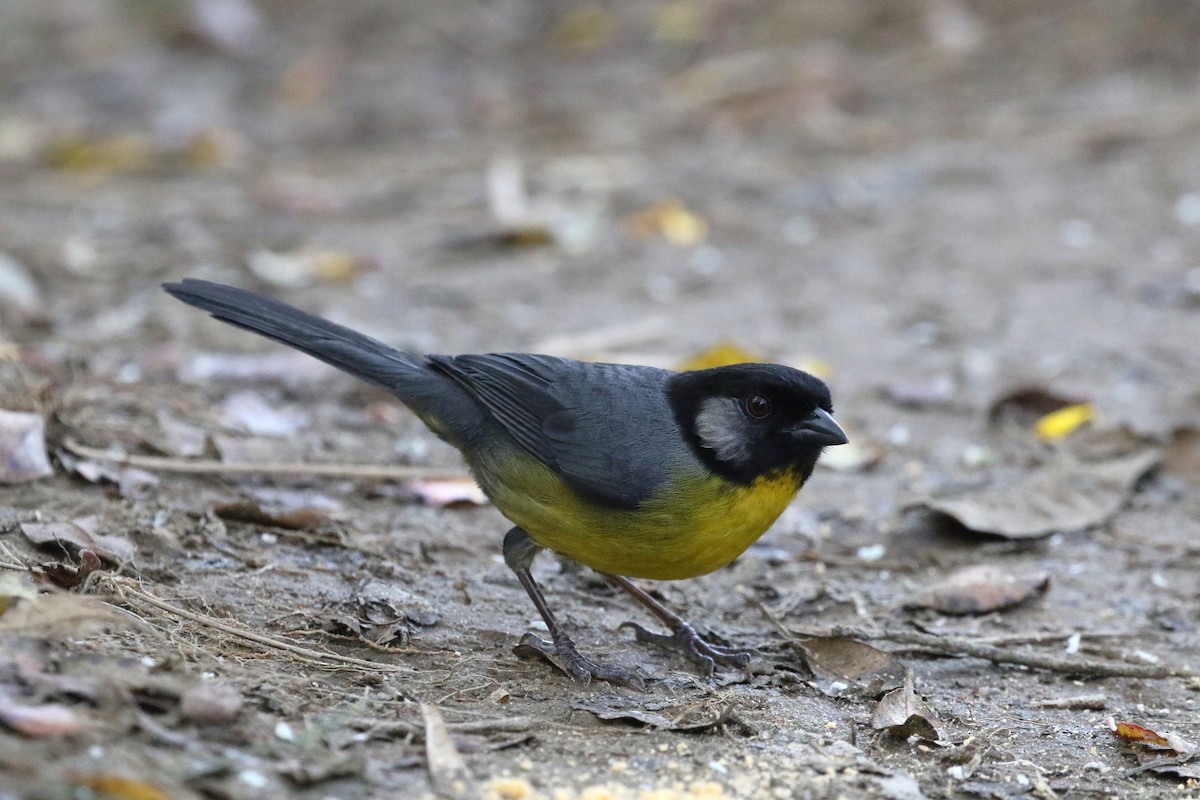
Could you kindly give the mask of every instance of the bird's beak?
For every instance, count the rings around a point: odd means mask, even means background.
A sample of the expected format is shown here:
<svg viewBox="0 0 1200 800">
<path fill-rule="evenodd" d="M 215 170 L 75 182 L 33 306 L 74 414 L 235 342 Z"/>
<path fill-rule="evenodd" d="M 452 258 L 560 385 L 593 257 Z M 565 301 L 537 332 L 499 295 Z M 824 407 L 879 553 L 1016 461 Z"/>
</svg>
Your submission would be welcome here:
<svg viewBox="0 0 1200 800">
<path fill-rule="evenodd" d="M 804 443 L 823 447 L 848 444 L 848 439 L 844 431 L 829 413 L 819 407 L 814 413 L 791 429 L 790 433 Z"/>
</svg>

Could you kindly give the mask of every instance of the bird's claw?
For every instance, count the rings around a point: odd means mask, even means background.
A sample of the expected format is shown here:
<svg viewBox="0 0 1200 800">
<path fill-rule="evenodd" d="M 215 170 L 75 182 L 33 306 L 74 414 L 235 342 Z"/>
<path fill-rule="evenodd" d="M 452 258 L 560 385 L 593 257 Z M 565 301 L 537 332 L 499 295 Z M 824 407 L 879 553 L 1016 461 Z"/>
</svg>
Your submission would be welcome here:
<svg viewBox="0 0 1200 800">
<path fill-rule="evenodd" d="M 535 653 L 571 677 L 580 684 L 587 685 L 594 680 L 638 690 L 644 690 L 645 684 L 642 678 L 625 669 L 600 663 L 580 654 L 571 641 L 565 638 L 558 642 L 548 641 L 528 632 L 513 651 L 519 656 L 527 656 Z"/>
<path fill-rule="evenodd" d="M 685 622 L 674 627 L 671 634 L 656 633 L 635 622 L 624 622 L 618 627 L 632 629 L 638 642 L 653 644 L 662 648 L 681 653 L 700 666 L 706 678 L 711 676 L 717 663 L 725 666 L 744 667 L 751 661 L 751 653 L 706 642 L 691 625 Z"/>
</svg>

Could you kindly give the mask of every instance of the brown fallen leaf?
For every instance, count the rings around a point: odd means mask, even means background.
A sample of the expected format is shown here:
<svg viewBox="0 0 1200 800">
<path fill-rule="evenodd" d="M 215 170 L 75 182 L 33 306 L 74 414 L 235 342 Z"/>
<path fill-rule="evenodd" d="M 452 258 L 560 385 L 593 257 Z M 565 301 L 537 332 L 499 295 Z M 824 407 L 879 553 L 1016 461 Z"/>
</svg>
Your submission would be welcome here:
<svg viewBox="0 0 1200 800">
<path fill-rule="evenodd" d="M 1200 778 L 1200 748 L 1193 742 L 1184 738 L 1173 732 L 1161 733 L 1139 724 L 1127 722 L 1117 722 L 1110 717 L 1107 726 L 1118 738 L 1138 746 L 1135 753 L 1140 765 L 1134 772 L 1149 772 L 1189 779 Z"/>
<path fill-rule="evenodd" d="M 1150 728 L 1135 723 L 1125 722 L 1115 722 L 1110 717 L 1109 724 L 1110 730 L 1119 738 L 1156 748 L 1160 748 L 1172 750 L 1181 755 L 1192 756 L 1200 752 L 1200 748 L 1194 743 L 1172 732 L 1161 734 Z"/>
<path fill-rule="evenodd" d="M 902 684 L 905 671 L 903 664 L 890 654 L 868 644 L 844 637 L 811 636 L 792 640 L 791 644 L 801 653 L 814 678 L 813 684 L 827 696 L 841 696 L 849 693 L 871 697 Z"/>
<path fill-rule="evenodd" d="M 905 739 L 915 736 L 930 741 L 938 741 L 943 738 L 937 727 L 943 724 L 934 712 L 914 691 L 912 673 L 908 670 L 903 686 L 890 692 L 881 699 L 872 715 L 871 724 L 875 730 L 882 730 L 890 735 Z"/>
<path fill-rule="evenodd" d="M 98 533 L 101 523 L 98 516 L 79 517 L 69 522 L 21 523 L 20 530 L 31 543 L 41 546 L 55 545 L 69 552 L 77 552 L 84 549 L 91 550 L 102 558 L 114 563 L 130 561 L 136 554 L 136 546 L 125 538 L 115 535 Z"/>
<path fill-rule="evenodd" d="M 258 504 L 250 500 L 238 500 L 228 503 L 216 504 L 212 510 L 220 519 L 291 530 L 315 532 L 336 527 L 337 523 L 322 511 L 314 508 L 300 508 L 285 512 L 273 513 L 266 511 Z"/>
<path fill-rule="evenodd" d="M 108 800 L 171 800 L 170 795 L 152 784 L 139 779 L 109 774 L 91 774 L 89 775 L 76 775 L 71 778 L 72 782 L 90 789 Z"/>
<path fill-rule="evenodd" d="M 327 617 L 326 628 L 336 633 L 347 631 L 354 635 L 378 644 L 406 643 L 414 626 L 427 627 L 437 624 L 439 617 L 432 604 L 427 600 L 388 582 L 372 580 L 355 592 L 352 610 L 340 611 Z"/>
<path fill-rule="evenodd" d="M 959 615 L 982 614 L 1012 607 L 1047 592 L 1050 584 L 1050 575 L 1044 571 L 1017 575 L 989 565 L 977 565 L 962 569 L 913 595 L 903 604 L 908 608 L 927 608 L 947 614 Z"/>
<path fill-rule="evenodd" d="M 16 732 L 32 738 L 51 738 L 74 735 L 85 731 L 87 727 L 84 721 L 71 709 L 60 704 L 46 704 L 34 706 L 23 706 L 17 705 L 0 695 L 0 724 Z"/>
<path fill-rule="evenodd" d="M 89 575 L 101 569 L 103 565 L 98 555 L 92 550 L 85 548 L 79 551 L 79 565 L 76 566 L 62 562 L 50 562 L 38 565 L 38 574 L 50 583 L 61 588 L 73 588 L 85 582 Z"/>
<path fill-rule="evenodd" d="M 47 456 L 45 442 L 45 423 L 41 415 L 0 409 L 0 484 L 14 484 L 28 482 L 52 475 L 53 471 Z"/>
<path fill-rule="evenodd" d="M 1039 419 L 1066 407 L 1082 404 L 1084 399 L 1060 394 L 1042 387 L 1030 386 L 1012 389 L 993 401 L 988 411 L 988 422 L 994 425 L 1007 421 L 1011 421 L 1020 427 L 1028 429 L 1034 427 Z"/>
<path fill-rule="evenodd" d="M 680 707 L 668 707 L 657 701 L 644 702 L 640 699 L 614 695 L 607 695 L 597 699 L 572 703 L 572 709 L 586 711 L 605 721 L 625 721 L 663 730 L 695 733 L 718 729 L 731 724 L 747 728 L 749 727 L 735 715 L 736 702 L 728 700 L 707 700 Z"/>
<path fill-rule="evenodd" d="M 1006 481 L 952 496 L 929 498 L 914 506 L 954 520 L 969 530 L 1013 539 L 1038 538 L 1057 532 L 1073 532 L 1106 522 L 1124 506 L 1139 479 L 1161 462 L 1161 454 L 1154 448 L 1124 457 L 1097 462 L 1084 462 L 1064 454 L 1057 460 Z"/>
</svg>

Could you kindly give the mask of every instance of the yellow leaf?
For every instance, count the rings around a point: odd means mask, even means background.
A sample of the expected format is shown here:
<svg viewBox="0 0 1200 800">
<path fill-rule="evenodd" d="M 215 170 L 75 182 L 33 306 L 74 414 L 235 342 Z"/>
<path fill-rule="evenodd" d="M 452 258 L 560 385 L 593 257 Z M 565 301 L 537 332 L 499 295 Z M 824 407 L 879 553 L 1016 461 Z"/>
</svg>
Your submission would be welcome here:
<svg viewBox="0 0 1200 800">
<path fill-rule="evenodd" d="M 708 236 L 708 224 L 704 219 L 691 211 L 678 199 L 667 199 L 658 202 L 632 215 L 628 220 L 629 229 L 635 237 L 644 238 L 659 236 L 677 245 L 688 246 L 702 243 Z"/>
<path fill-rule="evenodd" d="M 1044 441 L 1054 441 L 1062 439 L 1068 436 L 1081 426 L 1095 419 L 1094 407 L 1089 403 L 1083 403 L 1064 407 L 1045 415 L 1037 421 L 1035 428 L 1037 436 Z"/>
<path fill-rule="evenodd" d="M 98 774 L 94 775 L 81 776 L 77 782 L 99 794 L 112 800 L 170 800 L 169 796 L 163 791 L 152 785 L 141 780 L 114 775 Z"/>
<path fill-rule="evenodd" d="M 129 133 L 101 138 L 82 136 L 67 136 L 51 143 L 44 156 L 46 162 L 50 167 L 70 172 L 131 172 L 152 167 L 157 157 L 153 143 L 148 136 L 134 133 Z"/>
<path fill-rule="evenodd" d="M 759 354 L 748 351 L 729 341 L 721 341 L 709 348 L 694 354 L 685 360 L 678 368 L 682 371 L 688 371 L 705 369 L 742 363 L 752 363 L 761 362 L 765 359 Z"/>
</svg>

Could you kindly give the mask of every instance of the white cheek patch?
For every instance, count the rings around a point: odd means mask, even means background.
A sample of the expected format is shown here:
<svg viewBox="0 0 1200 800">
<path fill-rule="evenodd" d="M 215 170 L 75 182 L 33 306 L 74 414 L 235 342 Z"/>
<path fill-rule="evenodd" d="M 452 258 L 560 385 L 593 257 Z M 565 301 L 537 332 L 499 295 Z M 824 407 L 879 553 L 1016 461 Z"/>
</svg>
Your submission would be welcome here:
<svg viewBox="0 0 1200 800">
<path fill-rule="evenodd" d="M 734 398 L 709 398 L 702 403 L 695 421 L 696 432 L 703 447 L 712 450 L 719 460 L 736 463 L 746 460 L 749 455 L 750 431 L 748 422 Z"/>
</svg>

